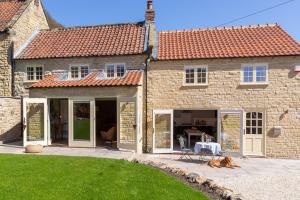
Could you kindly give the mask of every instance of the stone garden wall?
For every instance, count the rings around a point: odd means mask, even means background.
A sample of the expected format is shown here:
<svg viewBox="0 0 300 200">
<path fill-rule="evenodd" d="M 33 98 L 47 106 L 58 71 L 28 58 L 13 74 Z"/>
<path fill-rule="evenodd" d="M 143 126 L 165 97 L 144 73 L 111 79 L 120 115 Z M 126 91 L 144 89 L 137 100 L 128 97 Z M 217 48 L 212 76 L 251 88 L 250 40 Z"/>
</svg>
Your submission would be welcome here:
<svg viewBox="0 0 300 200">
<path fill-rule="evenodd" d="M 21 128 L 21 100 L 20 98 L 0 97 L 0 143 L 4 143 L 16 141 L 21 139 L 22 132 Z"/>
</svg>

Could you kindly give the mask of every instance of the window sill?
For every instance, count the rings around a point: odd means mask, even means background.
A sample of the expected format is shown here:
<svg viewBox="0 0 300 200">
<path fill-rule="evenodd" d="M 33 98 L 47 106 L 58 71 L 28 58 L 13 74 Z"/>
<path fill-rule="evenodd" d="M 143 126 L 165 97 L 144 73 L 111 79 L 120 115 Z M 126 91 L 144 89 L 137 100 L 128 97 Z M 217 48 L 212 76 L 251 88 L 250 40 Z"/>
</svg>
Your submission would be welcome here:
<svg viewBox="0 0 300 200">
<path fill-rule="evenodd" d="M 206 87 L 210 84 L 206 83 L 208 84 L 183 84 L 183 87 Z"/>
<path fill-rule="evenodd" d="M 241 82 L 240 85 L 243 86 L 265 86 L 269 85 L 269 82 L 260 82 L 262 83 L 257 82 L 249 83 Z"/>
<path fill-rule="evenodd" d="M 35 83 L 39 81 L 41 80 L 31 80 L 33 81 L 29 80 L 31 81 L 27 80 L 23 82 L 29 84 Z"/>
</svg>

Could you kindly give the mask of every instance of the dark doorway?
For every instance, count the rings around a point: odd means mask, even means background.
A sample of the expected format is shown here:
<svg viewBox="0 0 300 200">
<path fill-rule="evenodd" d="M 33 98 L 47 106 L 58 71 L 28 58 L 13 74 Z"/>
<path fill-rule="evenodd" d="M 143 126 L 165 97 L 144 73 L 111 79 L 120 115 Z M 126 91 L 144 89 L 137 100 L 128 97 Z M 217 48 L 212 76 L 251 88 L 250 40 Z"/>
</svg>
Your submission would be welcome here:
<svg viewBox="0 0 300 200">
<path fill-rule="evenodd" d="M 117 148 L 117 101 L 113 99 L 114 100 L 96 100 L 96 145 L 99 146 L 105 146 L 110 147 Z"/>
<path fill-rule="evenodd" d="M 55 146 L 67 146 L 68 144 L 68 100 L 66 99 L 51 99 L 50 102 L 50 129 L 52 145 Z"/>
</svg>

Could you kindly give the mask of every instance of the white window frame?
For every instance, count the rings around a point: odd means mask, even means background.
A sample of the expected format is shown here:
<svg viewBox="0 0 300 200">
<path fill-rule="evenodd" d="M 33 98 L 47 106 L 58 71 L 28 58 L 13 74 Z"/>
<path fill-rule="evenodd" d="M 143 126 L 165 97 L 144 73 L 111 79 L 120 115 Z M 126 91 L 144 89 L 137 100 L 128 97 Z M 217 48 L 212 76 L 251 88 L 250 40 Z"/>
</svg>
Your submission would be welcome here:
<svg viewBox="0 0 300 200">
<path fill-rule="evenodd" d="M 37 82 L 44 79 L 44 66 L 40 65 L 38 66 L 26 66 L 26 70 L 25 75 L 26 77 L 25 78 L 26 82 Z M 32 68 L 34 69 L 33 71 L 34 75 L 33 73 L 34 79 L 32 80 L 28 80 L 28 76 L 27 71 L 28 73 L 28 68 Z M 42 79 L 37 80 L 36 68 L 42 68 Z"/>
<path fill-rule="evenodd" d="M 240 84 L 243 85 L 267 85 L 269 80 L 269 65 L 266 63 L 246 63 L 241 65 L 241 72 L 240 70 L 241 77 Z M 262 66 L 266 67 L 266 80 L 264 81 L 257 81 L 257 73 L 256 68 L 260 66 Z M 253 81 L 251 82 L 244 82 L 244 71 L 245 67 L 252 67 L 253 69 Z"/>
<path fill-rule="evenodd" d="M 72 80 L 79 80 L 84 78 L 87 76 L 83 77 L 81 75 L 81 69 L 82 67 L 86 67 L 88 68 L 88 72 L 90 72 L 90 68 L 89 64 L 71 64 L 69 67 L 69 79 Z M 77 67 L 78 69 L 78 78 L 72 78 L 72 67 Z"/>
<path fill-rule="evenodd" d="M 105 65 L 105 74 L 106 78 L 110 79 L 123 78 L 126 74 L 126 64 L 124 63 L 108 63 L 106 64 Z M 122 77 L 118 77 L 117 74 L 117 66 L 119 65 L 123 65 L 124 67 L 124 75 Z M 108 77 L 107 74 L 107 70 L 108 66 L 114 66 L 114 76 L 112 77 Z"/>
<path fill-rule="evenodd" d="M 185 66 L 184 68 L 183 85 L 186 86 L 207 86 L 208 84 L 209 75 L 208 72 L 208 66 L 206 65 L 198 65 L 196 66 Z M 204 83 L 198 83 L 198 69 L 201 68 L 205 68 L 206 70 L 206 82 Z M 186 80 L 186 70 L 188 69 L 194 69 L 194 83 L 187 83 Z"/>
</svg>

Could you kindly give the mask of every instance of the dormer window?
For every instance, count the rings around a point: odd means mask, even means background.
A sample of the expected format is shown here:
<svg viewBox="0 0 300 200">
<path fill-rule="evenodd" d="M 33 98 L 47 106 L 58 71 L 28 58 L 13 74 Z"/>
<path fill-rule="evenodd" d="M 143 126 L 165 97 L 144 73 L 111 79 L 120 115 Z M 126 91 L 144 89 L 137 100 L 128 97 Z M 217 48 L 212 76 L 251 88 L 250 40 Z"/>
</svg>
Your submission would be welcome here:
<svg viewBox="0 0 300 200">
<path fill-rule="evenodd" d="M 106 74 L 107 78 L 122 78 L 125 74 L 126 69 L 125 68 L 125 64 L 109 64 L 107 65 L 106 66 Z"/>
<path fill-rule="evenodd" d="M 87 65 L 72 65 L 70 68 L 70 78 L 73 79 L 82 79 L 86 77 L 89 73 L 89 66 Z"/>
</svg>

